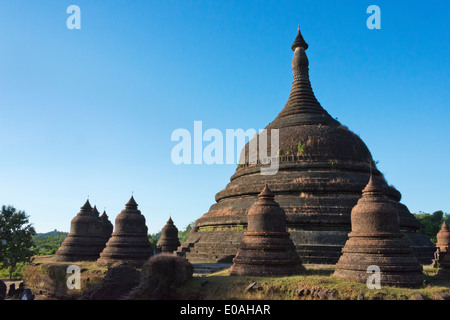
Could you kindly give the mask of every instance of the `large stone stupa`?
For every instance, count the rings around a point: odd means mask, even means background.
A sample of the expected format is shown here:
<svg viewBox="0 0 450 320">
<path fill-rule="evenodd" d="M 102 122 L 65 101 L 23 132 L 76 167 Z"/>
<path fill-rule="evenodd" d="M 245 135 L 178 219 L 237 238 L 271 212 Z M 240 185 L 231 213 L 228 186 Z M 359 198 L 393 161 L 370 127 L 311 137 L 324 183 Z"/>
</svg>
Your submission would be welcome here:
<svg viewBox="0 0 450 320">
<path fill-rule="evenodd" d="M 153 254 L 153 250 L 148 238 L 146 222 L 145 218 L 138 209 L 138 205 L 132 196 L 126 205 L 124 210 L 115 218 L 115 229 L 96 263 L 100 265 L 109 265 L 119 261 L 125 261 L 138 267 L 141 267 Z"/>
<path fill-rule="evenodd" d="M 313 263 L 336 264 L 350 231 L 350 214 L 368 182 L 371 168 L 375 177 L 382 177 L 376 168 L 370 152 L 362 140 L 345 126 L 328 114 L 315 97 L 309 79 L 309 63 L 306 53 L 308 47 L 299 30 L 292 48 L 294 55 L 292 63 L 293 79 L 290 95 L 285 107 L 267 127 L 267 141 L 271 141 L 271 129 L 279 129 L 279 149 L 275 160 L 279 161 L 279 171 L 273 175 L 261 175 L 261 169 L 268 166 L 258 162 L 253 164 L 248 143 L 241 154 L 245 156 L 244 164 L 239 165 L 226 188 L 216 194 L 216 201 L 204 215 L 195 222 L 195 227 L 189 238 L 178 250 L 178 255 L 185 255 L 190 262 L 230 262 L 236 253 L 243 236 L 247 223 L 247 212 L 256 200 L 259 193 L 266 182 L 270 185 L 276 200 L 285 211 L 289 232 L 303 263 Z M 429 238 L 417 232 L 421 224 L 400 201 L 402 195 L 393 187 L 388 187 L 387 196 L 394 201 L 399 213 L 400 229 L 406 236 L 419 260 L 423 263 L 432 263 L 434 248 Z M 270 144 L 266 150 L 271 155 Z M 257 134 L 253 139 L 260 139 Z"/>
<path fill-rule="evenodd" d="M 94 261 L 98 259 L 100 254 L 108 240 L 105 236 L 104 228 L 104 224 L 97 214 L 99 212 L 92 208 L 88 199 L 74 219 L 72 219 L 70 231 L 67 237 L 63 242 L 54 257 L 54 261 Z"/>
</svg>

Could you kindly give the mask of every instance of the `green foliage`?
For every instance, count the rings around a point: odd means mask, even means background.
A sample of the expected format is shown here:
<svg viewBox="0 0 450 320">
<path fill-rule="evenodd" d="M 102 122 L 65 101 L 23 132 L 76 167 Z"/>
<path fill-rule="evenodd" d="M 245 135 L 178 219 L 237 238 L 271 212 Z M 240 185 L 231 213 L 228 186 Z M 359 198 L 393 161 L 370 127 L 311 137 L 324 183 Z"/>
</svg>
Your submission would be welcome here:
<svg viewBox="0 0 450 320">
<path fill-rule="evenodd" d="M 440 229 L 444 221 L 450 222 L 450 216 L 444 213 L 444 212 L 440 210 L 430 214 L 421 212 L 413 215 L 421 222 L 421 227 L 418 232 L 426 235 L 436 244 L 436 236 Z"/>
<path fill-rule="evenodd" d="M 5 268 L 4 269 L 0 269 L 0 279 L 4 279 L 8 278 L 13 279 L 22 279 L 23 277 L 23 272 L 28 265 L 28 263 L 26 263 L 20 262 L 22 263 L 18 263 L 11 275 L 9 269 Z"/>
<path fill-rule="evenodd" d="M 154 234 L 150 234 L 149 233 L 148 238 L 154 250 L 156 249 L 157 242 L 158 242 L 161 236 L 161 232 L 159 232 Z"/>
<path fill-rule="evenodd" d="M 9 270 L 9 276 L 11 280 L 13 275 L 20 263 L 29 263 L 34 254 L 33 245 L 33 237 L 36 233 L 34 228 L 29 222 L 28 217 L 24 211 L 19 211 L 15 208 L 11 206 L 2 206 L 0 216 L 0 264 L 2 268 Z"/>
<path fill-rule="evenodd" d="M 183 230 L 178 232 L 178 237 L 180 241 L 180 243 L 182 243 L 187 240 L 188 236 L 189 236 L 190 232 L 194 225 L 194 222 L 192 222 Z M 161 236 L 161 232 L 159 232 L 157 233 L 148 235 L 148 238 L 154 250 L 155 249 L 156 249 L 157 242 L 158 242 Z"/>
<path fill-rule="evenodd" d="M 194 224 L 196 223 L 192 222 L 186 226 L 185 230 L 181 231 L 178 232 L 178 236 L 181 244 L 182 243 L 185 242 L 189 236 L 189 235 L 191 231 L 194 226 Z"/>
<path fill-rule="evenodd" d="M 297 148 L 298 154 L 303 154 L 305 151 L 305 146 L 306 148 L 305 144 L 304 144 L 301 142 L 299 142 Z"/>
<path fill-rule="evenodd" d="M 50 255 L 55 254 L 58 249 L 66 237 L 67 237 L 68 233 L 64 232 L 60 232 L 56 230 L 48 233 L 43 233 L 33 236 L 34 247 L 36 255 Z"/>
</svg>

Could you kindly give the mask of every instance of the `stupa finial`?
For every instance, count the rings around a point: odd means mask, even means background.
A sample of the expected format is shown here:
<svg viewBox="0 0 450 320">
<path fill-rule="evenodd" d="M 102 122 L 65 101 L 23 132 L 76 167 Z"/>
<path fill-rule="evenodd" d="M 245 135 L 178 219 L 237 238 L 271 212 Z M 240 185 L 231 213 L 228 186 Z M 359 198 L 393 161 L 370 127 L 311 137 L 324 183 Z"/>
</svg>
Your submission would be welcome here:
<svg viewBox="0 0 450 320">
<path fill-rule="evenodd" d="M 92 209 L 91 205 L 89 201 L 89 196 L 86 202 L 81 208 L 83 212 L 91 212 L 92 210 Z"/>
<path fill-rule="evenodd" d="M 386 183 L 384 179 L 382 178 L 378 179 L 374 179 L 372 174 L 371 173 L 369 181 L 365 188 L 362 190 L 363 196 L 366 195 L 372 195 L 374 194 L 382 196 L 384 195 L 385 187 Z"/>
<path fill-rule="evenodd" d="M 267 183 L 265 183 L 265 185 L 262 191 L 258 196 L 260 198 L 274 198 L 274 194 L 273 193 L 270 189 Z"/>
<path fill-rule="evenodd" d="M 133 194 L 130 199 L 126 204 L 126 207 L 136 207 L 138 206 L 135 200 Z"/>
<path fill-rule="evenodd" d="M 294 42 L 291 47 L 291 48 L 294 52 L 296 48 L 299 47 L 304 48 L 302 49 L 307 50 L 309 46 L 308 45 L 305 41 L 302 35 L 300 30 L 300 26 L 298 26 L 298 32 Z"/>
</svg>

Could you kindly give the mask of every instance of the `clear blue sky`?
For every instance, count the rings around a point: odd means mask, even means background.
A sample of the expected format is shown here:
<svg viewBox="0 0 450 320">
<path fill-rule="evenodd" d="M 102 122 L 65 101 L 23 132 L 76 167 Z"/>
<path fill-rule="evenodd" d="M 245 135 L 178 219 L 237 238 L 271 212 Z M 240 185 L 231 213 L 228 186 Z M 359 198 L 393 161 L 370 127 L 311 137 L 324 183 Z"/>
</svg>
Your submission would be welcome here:
<svg viewBox="0 0 450 320">
<path fill-rule="evenodd" d="M 102 211 L 104 207 L 113 222 L 133 192 L 151 233 L 158 232 L 171 215 L 180 230 L 209 210 L 216 193 L 225 187 L 237 165 L 174 165 L 170 158 L 175 142 L 170 141 L 171 133 L 178 128 L 193 129 L 194 120 L 202 120 L 204 129 L 264 128 L 282 109 L 288 97 L 292 79 L 290 46 L 300 25 L 309 48 L 311 82 L 317 98 L 332 116 L 336 117 L 364 140 L 388 181 L 402 193 L 404 202 L 412 212 L 443 210 L 450 213 L 449 82 L 449 43 L 450 19 L 448 1 L 242 1 L 184 1 L 1 0 L 0 8 L 0 204 L 11 204 L 28 213 L 38 232 L 46 232 L 54 229 L 69 231 L 70 222 L 88 197 Z M 68 30 L 66 8 L 73 3 L 81 8 L 81 30 Z M 373 3 L 381 8 L 381 30 L 368 30 L 366 8 Z"/>
</svg>

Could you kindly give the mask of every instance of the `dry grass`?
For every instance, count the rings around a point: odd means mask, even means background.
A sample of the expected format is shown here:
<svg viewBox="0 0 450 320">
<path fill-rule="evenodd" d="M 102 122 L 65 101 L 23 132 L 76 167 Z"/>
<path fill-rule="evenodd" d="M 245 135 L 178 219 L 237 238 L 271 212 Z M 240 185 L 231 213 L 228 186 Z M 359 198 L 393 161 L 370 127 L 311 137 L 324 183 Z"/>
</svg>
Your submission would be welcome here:
<svg viewBox="0 0 450 320">
<path fill-rule="evenodd" d="M 330 291 L 334 289 L 338 292 L 340 300 L 354 299 L 363 293 L 366 299 L 370 299 L 375 293 L 382 293 L 385 300 L 409 300 L 413 294 L 418 293 L 422 295 L 425 299 L 433 299 L 433 293 L 443 293 L 450 294 L 450 280 L 439 280 L 436 276 L 437 270 L 430 267 L 425 267 L 424 272 L 427 277 L 426 283 L 422 287 L 414 288 L 383 287 L 379 290 L 369 290 L 365 284 L 348 282 L 332 277 L 333 267 L 307 267 L 307 271 L 304 275 L 285 277 L 232 277 L 228 276 L 228 270 L 224 270 L 210 275 L 206 277 L 197 277 L 192 279 L 183 287 L 184 299 L 229 300 L 241 299 L 246 300 L 256 300 L 260 299 L 269 300 L 289 300 L 312 299 L 310 295 L 305 297 L 299 297 L 294 294 L 294 289 L 301 288 L 328 290 Z M 257 282 L 260 286 L 260 290 L 246 291 L 246 289 L 252 282 Z"/>
</svg>

